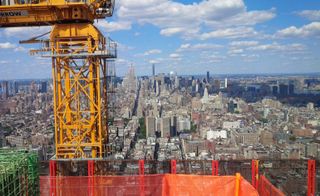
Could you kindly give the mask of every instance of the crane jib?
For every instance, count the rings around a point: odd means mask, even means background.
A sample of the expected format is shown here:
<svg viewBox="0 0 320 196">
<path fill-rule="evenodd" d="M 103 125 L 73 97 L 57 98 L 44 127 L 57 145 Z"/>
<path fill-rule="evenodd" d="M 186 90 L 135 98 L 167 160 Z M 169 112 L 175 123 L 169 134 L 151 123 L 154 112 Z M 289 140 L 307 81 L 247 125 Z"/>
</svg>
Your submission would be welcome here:
<svg viewBox="0 0 320 196">
<path fill-rule="evenodd" d="M 24 16 L 28 16 L 28 11 L 24 10 L 20 11 L 10 11 L 0 12 L 0 17 L 9 17 Z"/>
</svg>

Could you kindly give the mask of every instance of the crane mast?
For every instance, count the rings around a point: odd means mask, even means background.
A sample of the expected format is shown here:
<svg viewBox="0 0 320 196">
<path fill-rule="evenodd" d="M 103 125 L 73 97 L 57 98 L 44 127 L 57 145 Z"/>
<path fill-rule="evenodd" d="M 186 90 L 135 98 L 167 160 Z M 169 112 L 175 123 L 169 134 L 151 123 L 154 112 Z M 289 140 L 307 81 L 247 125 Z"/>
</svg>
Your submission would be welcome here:
<svg viewBox="0 0 320 196">
<path fill-rule="evenodd" d="M 102 158 L 106 156 L 107 132 L 108 134 L 107 119 L 107 86 L 106 81 L 107 59 L 111 59 L 116 58 L 116 43 L 104 37 L 102 33 L 93 25 L 94 20 L 111 16 L 113 12 L 114 1 L 110 0 L 102 0 L 98 1 L 90 0 L 83 1 L 79 0 L 5 0 L 0 0 L 0 28 L 9 27 L 38 26 L 53 25 L 49 40 L 40 51 L 44 52 L 43 56 L 50 57 L 52 61 L 53 93 L 54 111 L 55 143 L 56 159 L 98 158 Z"/>
</svg>

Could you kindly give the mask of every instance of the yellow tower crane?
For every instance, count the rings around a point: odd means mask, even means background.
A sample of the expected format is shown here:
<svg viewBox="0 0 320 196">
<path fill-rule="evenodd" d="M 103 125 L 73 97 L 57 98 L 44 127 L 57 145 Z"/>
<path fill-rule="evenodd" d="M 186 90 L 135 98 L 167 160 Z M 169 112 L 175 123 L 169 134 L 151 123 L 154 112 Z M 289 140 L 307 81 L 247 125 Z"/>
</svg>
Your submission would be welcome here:
<svg viewBox="0 0 320 196">
<path fill-rule="evenodd" d="M 40 26 L 53 25 L 49 41 L 43 43 L 43 49 L 34 52 L 45 52 L 44 56 L 51 57 L 52 61 L 53 91 L 54 108 L 55 144 L 56 159 L 97 158 L 101 158 L 105 156 L 107 139 L 107 99 L 106 68 L 108 59 L 116 58 L 116 43 L 104 37 L 100 31 L 93 25 L 94 19 L 101 19 L 112 16 L 114 5 L 114 0 L 0 0 L 0 28 L 9 27 Z M 35 42 L 36 38 L 29 40 L 29 42 Z"/>
</svg>

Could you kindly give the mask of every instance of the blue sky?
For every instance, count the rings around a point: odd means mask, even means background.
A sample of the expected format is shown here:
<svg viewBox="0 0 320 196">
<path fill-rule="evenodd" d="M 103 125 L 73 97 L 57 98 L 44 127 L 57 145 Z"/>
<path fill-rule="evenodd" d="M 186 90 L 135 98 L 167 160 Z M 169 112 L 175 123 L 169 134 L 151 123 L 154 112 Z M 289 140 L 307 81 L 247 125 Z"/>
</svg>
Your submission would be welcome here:
<svg viewBox="0 0 320 196">
<path fill-rule="evenodd" d="M 177 1 L 163 0 L 116 0 L 116 9 L 113 17 L 105 20 L 100 20 L 96 24 L 103 33 L 119 43 L 118 58 L 116 62 L 117 75 L 125 75 L 129 65 L 134 65 L 138 75 L 150 75 L 152 70 L 152 64 L 156 64 L 156 71 L 164 73 L 174 71 L 180 74 L 203 74 L 208 71 L 213 74 L 269 73 L 299 73 L 320 72 L 320 59 L 319 55 L 320 43 L 320 0 L 314 0 L 214 0 L 201 1 L 183 0 Z M 0 79 L 31 78 L 46 78 L 51 77 L 51 68 L 50 59 L 42 59 L 38 57 L 29 57 L 28 48 L 37 46 L 18 45 L 18 40 L 26 39 L 50 30 L 50 27 L 36 27 L 34 28 L 9 28 L 0 30 Z"/>
</svg>

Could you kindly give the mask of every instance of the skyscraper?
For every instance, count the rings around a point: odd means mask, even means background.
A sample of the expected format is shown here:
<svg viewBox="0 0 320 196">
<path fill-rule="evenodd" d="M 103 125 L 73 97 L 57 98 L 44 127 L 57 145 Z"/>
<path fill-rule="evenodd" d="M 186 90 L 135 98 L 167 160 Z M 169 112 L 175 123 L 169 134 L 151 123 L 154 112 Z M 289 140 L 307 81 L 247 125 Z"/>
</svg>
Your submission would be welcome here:
<svg viewBox="0 0 320 196">
<path fill-rule="evenodd" d="M 2 86 L 2 97 L 5 101 L 9 96 L 9 94 L 8 81 L 3 81 L 2 84 L 1 88 Z"/>
<path fill-rule="evenodd" d="M 228 78 L 225 78 L 225 80 L 224 87 L 227 88 L 228 86 Z"/>
<path fill-rule="evenodd" d="M 159 96 L 160 94 L 160 88 L 159 81 L 156 81 L 156 96 Z"/>
<path fill-rule="evenodd" d="M 294 93 L 294 84 L 290 83 L 289 82 L 288 91 L 289 95 L 293 95 Z"/>
<path fill-rule="evenodd" d="M 19 84 L 16 80 L 14 83 L 14 94 L 13 92 L 14 95 L 19 92 Z"/>
<path fill-rule="evenodd" d="M 156 119 L 153 117 L 146 117 L 146 135 L 147 137 L 151 137 L 155 136 L 156 126 Z"/>
<path fill-rule="evenodd" d="M 123 81 L 123 85 L 127 90 L 131 91 L 135 91 L 137 88 L 137 79 L 135 73 L 135 69 L 133 65 L 132 64 L 129 68 L 128 72 L 124 78 Z"/>
<path fill-rule="evenodd" d="M 280 84 L 279 87 L 279 94 L 282 96 L 287 96 L 288 94 L 288 85 L 284 84 Z"/>
<path fill-rule="evenodd" d="M 162 119 L 161 117 L 160 126 L 161 137 L 170 137 L 170 131 L 171 117 L 163 117 Z"/>
<path fill-rule="evenodd" d="M 208 70 L 207 73 L 206 80 L 208 84 L 210 81 L 210 74 Z"/>
<path fill-rule="evenodd" d="M 172 137 L 177 136 L 177 117 L 176 116 L 172 116 L 171 119 L 170 125 L 171 123 L 170 130 L 170 136 Z"/>
<path fill-rule="evenodd" d="M 277 95 L 278 93 L 278 86 L 274 85 L 276 86 L 272 86 L 272 93 L 273 95 Z"/>
<path fill-rule="evenodd" d="M 179 88 L 180 84 L 180 80 L 179 80 L 178 76 L 175 76 L 175 87 L 178 88 Z"/>
<path fill-rule="evenodd" d="M 45 81 L 41 82 L 41 93 L 47 93 L 47 83 L 48 82 Z"/>
<path fill-rule="evenodd" d="M 203 102 L 201 103 L 208 103 L 209 102 L 209 98 L 207 86 L 204 91 L 204 93 L 203 97 L 201 101 Z"/>
<path fill-rule="evenodd" d="M 216 91 L 220 89 L 220 84 L 221 86 L 220 81 L 221 80 L 214 80 L 214 88 Z"/>
<path fill-rule="evenodd" d="M 155 76 L 155 64 L 152 64 L 152 75 Z"/>
</svg>

